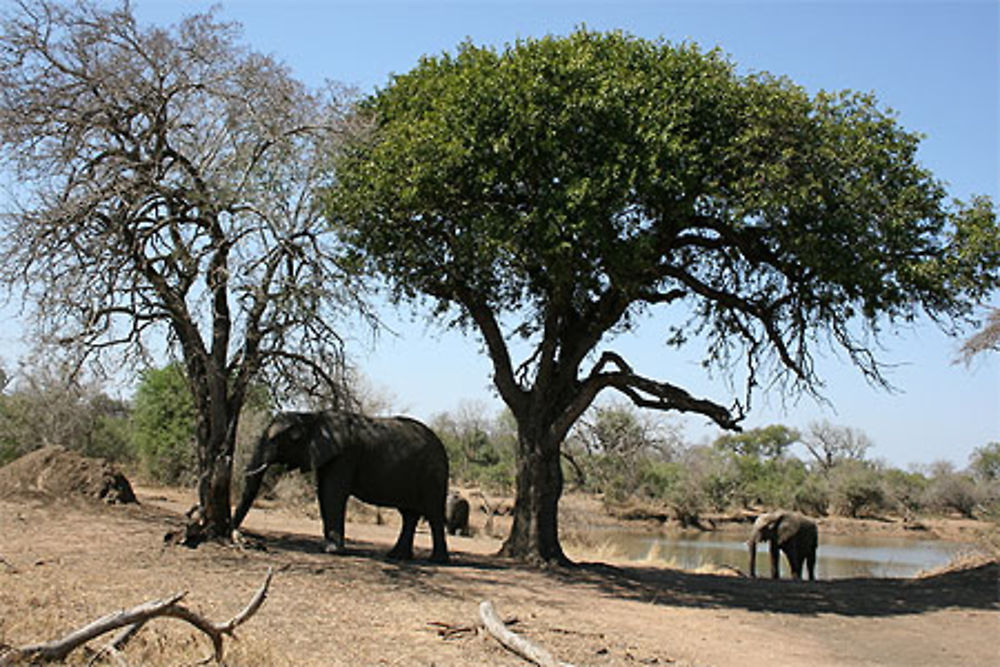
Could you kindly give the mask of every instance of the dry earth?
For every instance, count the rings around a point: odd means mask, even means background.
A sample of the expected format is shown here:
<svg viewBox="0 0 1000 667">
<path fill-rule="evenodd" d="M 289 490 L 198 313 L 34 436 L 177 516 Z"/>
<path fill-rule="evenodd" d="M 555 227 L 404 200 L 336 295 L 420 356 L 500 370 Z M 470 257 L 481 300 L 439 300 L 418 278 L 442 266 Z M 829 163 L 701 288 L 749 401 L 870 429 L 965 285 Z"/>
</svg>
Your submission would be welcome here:
<svg viewBox="0 0 1000 667">
<path fill-rule="evenodd" d="M 394 517 L 385 524 L 348 522 L 348 554 L 333 556 L 322 553 L 314 511 L 263 504 L 249 514 L 245 528 L 263 544 L 264 550 L 205 545 L 195 550 L 164 545 L 163 535 L 178 528 L 195 497 L 187 490 L 138 487 L 139 505 L 109 505 L 73 495 L 55 499 L 42 492 L 0 494 L 0 644 L 19 645 L 54 638 L 109 612 L 183 590 L 190 591 L 185 603 L 215 621 L 227 620 L 247 603 L 270 566 L 277 571 L 264 607 L 226 643 L 227 665 L 516 665 L 526 664 L 474 629 L 479 601 L 491 599 L 512 629 L 546 647 L 557 659 L 578 665 L 1000 665 L 999 564 L 983 559 L 927 577 L 890 580 L 851 579 L 802 583 L 694 573 L 636 564 L 583 563 L 573 569 L 528 569 L 494 556 L 501 542 L 483 534 L 480 514 L 477 537 L 450 537 L 451 565 L 394 562 L 383 557 L 397 535 Z M 129 665 L 191 665 L 210 653 L 209 643 L 185 624 L 161 618 L 144 628 L 123 653 Z M 429 555 L 429 534 L 418 533 L 418 558 Z M 579 562 L 593 557 L 593 551 L 568 551 Z M 461 631 L 444 639 L 437 624 Z M 83 665 L 89 656 L 78 650 L 70 661 Z"/>
</svg>

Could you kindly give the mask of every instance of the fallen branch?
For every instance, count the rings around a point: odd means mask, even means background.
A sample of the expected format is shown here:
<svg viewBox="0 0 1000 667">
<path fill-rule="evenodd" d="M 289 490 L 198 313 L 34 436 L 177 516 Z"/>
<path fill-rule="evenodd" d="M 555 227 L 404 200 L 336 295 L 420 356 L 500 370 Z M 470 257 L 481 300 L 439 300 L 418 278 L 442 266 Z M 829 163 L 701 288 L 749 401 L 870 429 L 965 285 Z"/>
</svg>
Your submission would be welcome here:
<svg viewBox="0 0 1000 667">
<path fill-rule="evenodd" d="M 266 598 L 267 590 L 273 575 L 270 567 L 263 583 L 245 608 L 225 623 L 213 623 L 178 603 L 187 595 L 182 592 L 161 600 L 150 601 L 129 609 L 111 613 L 57 640 L 13 649 L 0 656 L 0 667 L 22 663 L 52 662 L 62 660 L 78 647 L 104 634 L 120 628 L 125 628 L 98 653 L 115 655 L 141 627 L 151 619 L 158 617 L 170 617 L 185 621 L 209 636 L 213 644 L 214 652 L 212 659 L 221 663 L 223 652 L 223 639 L 226 634 L 232 636 L 235 629 L 255 614 Z"/>
<path fill-rule="evenodd" d="M 179 593 L 168 598 L 147 602 L 127 610 L 122 610 L 107 615 L 57 640 L 16 648 L 0 658 L 0 666 L 13 665 L 19 662 L 39 661 L 48 662 L 62 660 L 77 647 L 95 638 L 120 627 L 144 622 L 150 618 L 161 614 L 169 607 L 178 603 L 187 593 Z"/>
<path fill-rule="evenodd" d="M 446 640 L 457 638 L 465 634 L 474 634 L 478 632 L 478 625 L 460 625 L 437 621 L 432 621 L 427 624 L 437 629 L 438 636 Z"/>
<path fill-rule="evenodd" d="M 528 661 L 541 667 L 573 667 L 568 663 L 558 662 L 547 650 L 509 630 L 499 618 L 491 601 L 485 600 L 480 604 L 479 615 L 485 629 L 502 645 L 512 652 Z"/>
</svg>

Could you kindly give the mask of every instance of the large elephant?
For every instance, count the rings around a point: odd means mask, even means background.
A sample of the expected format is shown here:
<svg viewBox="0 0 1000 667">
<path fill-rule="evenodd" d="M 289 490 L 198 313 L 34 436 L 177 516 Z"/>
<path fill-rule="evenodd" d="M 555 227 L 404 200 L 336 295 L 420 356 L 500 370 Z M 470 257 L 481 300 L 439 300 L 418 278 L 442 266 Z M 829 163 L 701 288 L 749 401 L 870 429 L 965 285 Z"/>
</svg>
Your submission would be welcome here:
<svg viewBox="0 0 1000 667">
<path fill-rule="evenodd" d="M 815 522 L 797 513 L 781 510 L 760 515 L 754 522 L 751 535 L 747 542 L 749 550 L 749 569 L 751 577 L 755 577 L 757 542 L 770 541 L 771 570 L 773 579 L 779 578 L 779 569 L 780 551 L 784 552 L 788 560 L 793 576 L 797 579 L 801 579 L 803 562 L 807 564 L 809 580 L 815 580 L 815 565 L 818 542 L 818 531 Z"/>
<path fill-rule="evenodd" d="M 248 512 L 258 492 L 265 471 L 271 464 L 282 464 L 305 471 L 315 470 L 318 496 L 327 552 L 343 550 L 346 501 L 350 495 L 370 504 L 398 508 L 404 521 L 397 542 L 388 555 L 393 558 L 412 559 L 415 528 L 420 518 L 425 517 L 430 525 L 433 544 L 431 561 L 446 562 L 448 558 L 445 534 L 445 509 L 449 472 L 447 456 L 443 444 L 430 429 L 418 421 L 404 417 L 372 418 L 341 411 L 283 413 L 274 418 L 257 443 L 245 473 L 245 487 L 234 516 L 234 528 L 238 527 Z"/>
</svg>

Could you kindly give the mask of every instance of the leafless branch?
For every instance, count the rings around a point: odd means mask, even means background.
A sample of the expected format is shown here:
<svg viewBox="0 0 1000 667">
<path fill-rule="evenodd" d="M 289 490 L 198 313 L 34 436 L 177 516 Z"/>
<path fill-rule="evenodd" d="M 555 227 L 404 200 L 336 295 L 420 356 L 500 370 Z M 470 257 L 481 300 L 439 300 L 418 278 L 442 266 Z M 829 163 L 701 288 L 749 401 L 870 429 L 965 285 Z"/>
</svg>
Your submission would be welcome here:
<svg viewBox="0 0 1000 667">
<path fill-rule="evenodd" d="M 187 593 L 178 593 L 170 597 L 145 603 L 129 609 L 111 613 L 57 640 L 13 649 L 0 657 L 0 667 L 27 662 L 53 662 L 65 659 L 73 650 L 102 635 L 120 628 L 124 628 L 101 652 L 120 651 L 129 639 L 149 620 L 159 617 L 171 617 L 187 622 L 208 636 L 212 641 L 214 650 L 212 660 L 218 663 L 222 661 L 224 636 L 233 634 L 234 630 L 254 615 L 264 602 L 274 572 L 269 568 L 264 581 L 245 608 L 225 623 L 214 623 L 179 604 Z"/>
<path fill-rule="evenodd" d="M 237 43 L 237 28 L 217 20 L 212 12 L 187 17 L 177 26 L 161 29 L 139 25 L 127 0 L 109 5 L 90 1 L 20 0 L 0 26 L 0 167 L 18 183 L 0 212 L 0 282 L 13 290 L 16 284 L 27 302 L 27 318 L 37 328 L 36 340 L 68 349 L 78 365 L 90 360 L 145 361 L 162 349 L 165 336 L 169 351 L 183 360 L 200 425 L 197 435 L 199 477 L 211 478 L 207 467 L 229 456 L 246 389 L 255 381 L 283 378 L 286 386 L 300 380 L 302 369 L 328 383 L 342 380 L 337 371 L 344 337 L 336 329 L 360 312 L 363 325 L 372 326 L 363 285 L 339 262 L 338 238 L 324 219 L 319 193 L 329 183 L 329 160 L 355 128 L 348 119 L 351 96 L 311 90 L 293 78 L 282 64 Z M 228 534 L 228 508 L 210 499 L 207 486 L 199 485 L 199 498 L 214 508 L 209 514 L 213 532 Z M 228 476 L 215 475 L 216 484 L 228 484 Z M 223 489 L 210 496 L 220 500 L 229 496 Z"/>
<path fill-rule="evenodd" d="M 733 411 L 709 400 L 695 398 L 683 389 L 674 385 L 649 379 L 635 373 L 629 364 L 619 354 L 609 351 L 605 351 L 583 384 L 579 399 L 589 405 L 592 396 L 596 396 L 603 388 L 612 388 L 627 396 L 636 406 L 664 411 L 676 410 L 682 412 L 691 412 L 707 416 L 722 428 L 730 430 L 740 430 L 739 423 L 746 417 L 742 408 L 737 402 Z"/>
</svg>

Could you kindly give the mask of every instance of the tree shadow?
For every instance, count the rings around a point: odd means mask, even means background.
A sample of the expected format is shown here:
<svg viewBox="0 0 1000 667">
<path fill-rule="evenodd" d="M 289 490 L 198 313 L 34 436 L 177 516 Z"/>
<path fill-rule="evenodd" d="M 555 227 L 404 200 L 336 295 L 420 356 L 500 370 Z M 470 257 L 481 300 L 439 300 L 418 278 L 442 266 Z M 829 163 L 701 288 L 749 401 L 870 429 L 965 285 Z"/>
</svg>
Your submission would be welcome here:
<svg viewBox="0 0 1000 667">
<path fill-rule="evenodd" d="M 252 550 L 258 550 L 284 560 L 283 569 L 321 575 L 340 576 L 356 580 L 360 577 L 373 576 L 372 568 L 357 568 L 359 560 L 380 565 L 374 576 L 382 577 L 395 586 L 446 597 L 463 598 L 464 594 L 456 589 L 448 572 L 458 570 L 475 573 L 480 582 L 489 585 L 510 585 L 502 576 L 516 567 L 516 563 L 493 556 L 485 556 L 452 550 L 449 563 L 436 563 L 429 560 L 431 550 L 416 548 L 415 559 L 401 560 L 387 556 L 391 545 L 350 538 L 346 538 L 344 550 L 333 554 L 325 552 L 323 538 L 303 534 L 266 531 L 243 531 L 244 537 L 249 539 Z"/>
<path fill-rule="evenodd" d="M 915 614 L 949 608 L 992 610 L 1000 608 L 1000 563 L 994 561 L 923 578 L 852 578 L 810 582 L 789 580 L 756 579 L 689 572 L 646 566 L 620 566 L 601 563 L 581 563 L 568 567 L 533 568 L 496 555 L 482 555 L 453 550 L 448 565 L 429 562 L 430 551 L 418 549 L 415 560 L 401 561 L 387 557 L 388 545 L 348 538 L 345 550 L 335 555 L 324 553 L 322 538 L 293 533 L 249 532 L 245 534 L 263 546 L 263 550 L 286 561 L 284 567 L 319 574 L 354 578 L 372 576 L 387 578 L 395 586 L 446 597 L 461 597 L 468 592 L 456 585 L 450 572 L 467 579 L 470 575 L 483 586 L 516 587 L 524 583 L 506 575 L 514 571 L 532 572 L 558 586 L 593 588 L 610 597 L 666 606 L 727 609 L 807 615 L 828 614 L 864 617 L 876 617 Z M 357 567 L 357 559 L 381 565 L 377 569 Z"/>
<path fill-rule="evenodd" d="M 613 566 L 601 563 L 583 563 L 571 568 L 554 571 L 549 576 L 561 583 L 587 584 L 615 597 L 665 605 L 705 608 L 730 608 L 810 615 L 827 613 L 848 616 L 887 616 L 920 613 L 948 608 L 961 608 L 987 610 L 1000 608 L 1000 563 L 993 561 L 922 578 L 852 578 L 811 582 L 790 580 L 757 579 L 686 572 L 647 567 Z"/>
</svg>

